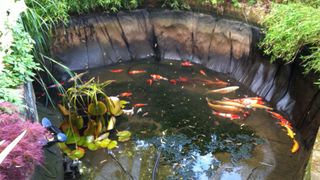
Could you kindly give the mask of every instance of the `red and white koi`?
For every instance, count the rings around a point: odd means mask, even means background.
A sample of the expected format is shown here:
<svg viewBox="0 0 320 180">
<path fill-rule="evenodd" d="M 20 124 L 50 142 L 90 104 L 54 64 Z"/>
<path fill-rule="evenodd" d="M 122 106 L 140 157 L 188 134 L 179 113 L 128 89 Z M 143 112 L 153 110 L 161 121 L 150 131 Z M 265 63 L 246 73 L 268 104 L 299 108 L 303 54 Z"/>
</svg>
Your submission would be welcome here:
<svg viewBox="0 0 320 180">
<path fill-rule="evenodd" d="M 119 73 L 123 72 L 123 69 L 111 69 L 110 72 L 115 73 Z"/>
<path fill-rule="evenodd" d="M 133 107 L 143 107 L 147 106 L 147 104 L 141 103 L 136 103 L 138 104 L 134 104 Z"/>
<path fill-rule="evenodd" d="M 160 75 L 156 74 L 152 74 L 150 75 L 153 79 L 154 80 L 166 80 L 167 82 L 168 79 Z"/>
<path fill-rule="evenodd" d="M 274 118 L 276 118 L 280 120 L 280 119 L 284 119 L 284 117 L 278 113 L 267 110 L 267 112 L 271 114 Z"/>
<path fill-rule="evenodd" d="M 205 76 L 207 76 L 206 72 L 204 70 L 200 70 L 199 73 Z"/>
<path fill-rule="evenodd" d="M 273 112 L 269 110 L 266 111 L 269 113 L 275 118 L 279 120 L 278 124 L 282 126 L 283 127 L 290 127 L 288 128 L 292 129 L 292 124 L 286 119 L 281 115 L 279 113 Z"/>
<path fill-rule="evenodd" d="M 194 65 L 189 61 L 183 61 L 181 64 L 181 66 L 186 67 L 190 67 Z"/>
<path fill-rule="evenodd" d="M 146 71 L 144 70 L 131 70 L 133 71 L 129 71 L 128 74 L 132 75 L 137 74 L 146 73 Z"/>
<path fill-rule="evenodd" d="M 225 113 L 220 112 L 212 111 L 213 114 L 221 117 L 228 118 L 232 120 L 236 119 L 240 119 L 241 117 L 238 115 L 237 114 Z"/>
<path fill-rule="evenodd" d="M 148 85 L 152 85 L 153 83 L 153 79 L 147 79 L 147 81 L 146 81 Z"/>
</svg>

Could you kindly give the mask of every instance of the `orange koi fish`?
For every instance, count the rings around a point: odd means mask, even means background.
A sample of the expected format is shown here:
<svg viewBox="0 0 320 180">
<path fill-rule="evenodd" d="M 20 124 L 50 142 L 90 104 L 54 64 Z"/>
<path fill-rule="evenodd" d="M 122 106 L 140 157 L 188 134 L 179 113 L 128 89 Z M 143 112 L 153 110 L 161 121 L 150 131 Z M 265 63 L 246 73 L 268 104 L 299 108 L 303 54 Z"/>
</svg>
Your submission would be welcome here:
<svg viewBox="0 0 320 180">
<path fill-rule="evenodd" d="M 132 75 L 135 74 L 147 73 L 146 72 L 145 70 L 131 70 L 133 71 L 130 71 L 127 73 Z"/>
<path fill-rule="evenodd" d="M 139 103 L 132 105 L 135 107 L 142 107 L 147 106 L 147 104 Z"/>
<path fill-rule="evenodd" d="M 57 93 L 58 96 L 63 97 L 64 95 L 65 94 L 59 93 Z"/>
<path fill-rule="evenodd" d="M 200 73 L 201 74 L 205 76 L 207 76 L 207 75 L 204 70 L 201 70 L 199 71 Z"/>
<path fill-rule="evenodd" d="M 177 83 L 177 80 L 173 79 L 172 78 L 169 82 L 174 85 L 178 84 Z"/>
<path fill-rule="evenodd" d="M 168 80 L 168 79 L 160 75 L 156 74 L 152 74 L 150 75 L 153 79 L 154 80 Z"/>
<path fill-rule="evenodd" d="M 119 73 L 123 72 L 123 69 L 111 69 L 110 72 L 115 73 Z"/>
<path fill-rule="evenodd" d="M 291 149 L 291 152 L 294 153 L 298 151 L 299 149 L 299 144 L 294 138 L 293 141 L 293 145 Z"/>
<path fill-rule="evenodd" d="M 153 81 L 152 79 L 147 79 L 147 81 L 146 81 L 148 85 L 152 85 Z"/>
<path fill-rule="evenodd" d="M 128 97 L 132 96 L 132 92 L 124 92 L 119 95 L 121 97 Z"/>
<path fill-rule="evenodd" d="M 189 61 L 183 61 L 181 64 L 181 66 L 186 67 L 190 67 L 194 65 Z"/>
<path fill-rule="evenodd" d="M 226 94 L 234 91 L 240 88 L 238 87 L 240 86 L 231 86 L 223 88 L 222 88 L 208 91 L 207 94 L 214 93 Z"/>
<path fill-rule="evenodd" d="M 178 79 L 179 82 L 188 82 L 189 81 L 188 78 L 184 77 L 181 77 L 181 75 Z"/>
<path fill-rule="evenodd" d="M 65 84 L 65 82 L 61 82 L 57 84 L 53 84 L 47 87 L 48 88 L 55 88 L 61 86 Z"/>
<path fill-rule="evenodd" d="M 278 113 L 271 111 L 267 110 L 268 114 L 269 113 L 274 117 L 280 120 L 280 119 L 284 119 L 284 117 Z"/>
<path fill-rule="evenodd" d="M 236 119 L 240 119 L 241 117 L 238 115 L 237 114 L 225 113 L 220 112 L 212 111 L 213 114 L 221 117 L 228 118 L 232 120 Z"/>
</svg>

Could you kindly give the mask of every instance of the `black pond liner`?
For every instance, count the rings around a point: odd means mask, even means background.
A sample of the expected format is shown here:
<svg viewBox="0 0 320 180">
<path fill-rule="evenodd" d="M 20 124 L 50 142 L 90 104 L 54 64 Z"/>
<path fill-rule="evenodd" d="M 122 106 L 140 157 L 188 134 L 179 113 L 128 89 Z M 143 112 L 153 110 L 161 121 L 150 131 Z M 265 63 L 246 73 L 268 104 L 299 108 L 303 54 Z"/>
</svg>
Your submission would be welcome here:
<svg viewBox="0 0 320 180">
<path fill-rule="evenodd" d="M 77 71 L 82 71 L 93 68 L 139 59 L 154 57 L 159 61 L 166 59 L 179 60 L 190 60 L 195 63 L 200 64 L 214 71 L 225 74 L 233 78 L 256 94 L 262 97 L 288 118 L 301 135 L 302 143 L 302 148 L 308 152 L 306 157 L 301 158 L 301 169 L 298 173 L 302 176 L 312 147 L 314 143 L 320 120 L 320 97 L 319 90 L 313 83 L 316 77 L 312 75 L 304 76 L 301 67 L 296 63 L 287 64 L 275 63 L 270 64 L 267 57 L 263 56 L 257 45 L 262 35 L 258 28 L 245 23 L 211 15 L 191 12 L 163 10 L 159 11 L 136 10 L 128 12 L 120 12 L 116 14 L 96 14 L 73 18 L 67 26 L 59 26 L 54 32 L 53 42 L 51 48 L 52 54 L 71 69 Z M 56 73 L 62 80 L 66 78 L 57 66 Z"/>
</svg>

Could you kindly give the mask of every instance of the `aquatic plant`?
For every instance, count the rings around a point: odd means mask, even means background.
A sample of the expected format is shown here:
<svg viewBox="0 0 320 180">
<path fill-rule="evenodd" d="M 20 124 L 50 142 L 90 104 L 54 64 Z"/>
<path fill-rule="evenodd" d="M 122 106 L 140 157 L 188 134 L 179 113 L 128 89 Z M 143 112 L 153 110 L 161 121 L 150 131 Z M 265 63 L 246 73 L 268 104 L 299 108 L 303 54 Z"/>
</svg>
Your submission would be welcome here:
<svg viewBox="0 0 320 180">
<path fill-rule="evenodd" d="M 36 165 L 43 163 L 44 157 L 42 146 L 46 139 L 45 140 L 46 129 L 39 124 L 30 122 L 29 120 L 23 121 L 16 110 L 12 109 L 12 105 L 7 103 L 0 103 L 1 108 L 7 110 L 1 110 L 0 115 L 0 140 L 4 140 L 4 143 L 0 145 L 0 152 L 18 136 L 23 130 L 27 130 L 26 134 L 23 138 L 14 148 L 4 160 L 0 165 L 0 179 L 15 179 L 20 180 L 28 178 L 32 173 Z"/>
<path fill-rule="evenodd" d="M 65 92 L 63 99 L 63 104 L 57 105 L 65 118 L 60 127 L 63 132 L 67 135 L 68 139 L 65 143 L 58 143 L 63 152 L 67 154 L 72 159 L 79 159 L 84 156 L 85 150 L 80 147 L 85 147 L 93 151 L 101 148 L 114 149 L 117 145 L 117 141 L 109 139 L 110 132 L 115 129 L 116 120 L 116 116 L 120 116 L 123 112 L 122 110 L 127 102 L 121 100 L 117 97 L 109 97 L 104 92 L 104 88 L 114 81 L 110 80 L 102 83 L 95 82 L 94 78 L 81 85 L 76 84 Z M 129 141 L 131 134 L 129 131 L 117 131 L 116 135 L 119 142 Z M 73 151 L 67 146 L 75 143 L 76 147 Z"/>
</svg>

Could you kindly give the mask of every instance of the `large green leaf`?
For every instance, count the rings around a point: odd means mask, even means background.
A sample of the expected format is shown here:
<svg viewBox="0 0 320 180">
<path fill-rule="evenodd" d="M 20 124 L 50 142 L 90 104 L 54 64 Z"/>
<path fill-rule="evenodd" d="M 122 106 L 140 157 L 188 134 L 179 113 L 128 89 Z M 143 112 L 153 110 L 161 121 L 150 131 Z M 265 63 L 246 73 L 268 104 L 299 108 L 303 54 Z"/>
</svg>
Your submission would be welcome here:
<svg viewBox="0 0 320 180">
<path fill-rule="evenodd" d="M 116 146 L 117 148 L 117 141 L 112 141 L 108 144 L 107 148 L 110 150 L 115 148 Z"/>
<path fill-rule="evenodd" d="M 81 159 L 85 154 L 85 150 L 83 148 L 79 147 L 75 150 L 74 150 L 67 154 L 68 156 L 69 157 L 73 160 L 77 159 Z"/>
<path fill-rule="evenodd" d="M 118 141 L 120 142 L 124 142 L 130 140 L 131 134 L 131 132 L 129 131 L 118 131 L 117 135 L 118 137 Z"/>
<path fill-rule="evenodd" d="M 88 107 L 88 113 L 92 115 L 97 116 L 105 114 L 107 111 L 106 105 L 103 102 L 99 101 L 96 103 L 91 103 Z"/>
<path fill-rule="evenodd" d="M 122 114 L 123 113 L 122 108 L 123 105 L 121 103 L 119 98 L 117 97 L 108 97 L 110 98 L 106 98 L 106 102 L 108 106 L 109 113 L 114 116 L 118 116 Z"/>
</svg>

